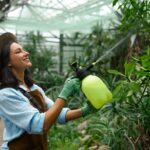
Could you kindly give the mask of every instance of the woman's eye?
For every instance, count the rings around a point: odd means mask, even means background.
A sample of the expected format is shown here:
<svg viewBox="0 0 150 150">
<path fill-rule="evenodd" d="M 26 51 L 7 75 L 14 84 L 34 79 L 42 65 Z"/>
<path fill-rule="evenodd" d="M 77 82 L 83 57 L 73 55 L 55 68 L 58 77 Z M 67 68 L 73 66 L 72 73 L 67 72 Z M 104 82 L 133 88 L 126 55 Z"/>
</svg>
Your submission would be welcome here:
<svg viewBox="0 0 150 150">
<path fill-rule="evenodd" d="M 21 50 L 19 50 L 15 52 L 17 54 L 21 52 Z"/>
<path fill-rule="evenodd" d="M 22 50 L 21 49 L 17 49 L 15 53 L 17 54 L 22 52 Z"/>
</svg>

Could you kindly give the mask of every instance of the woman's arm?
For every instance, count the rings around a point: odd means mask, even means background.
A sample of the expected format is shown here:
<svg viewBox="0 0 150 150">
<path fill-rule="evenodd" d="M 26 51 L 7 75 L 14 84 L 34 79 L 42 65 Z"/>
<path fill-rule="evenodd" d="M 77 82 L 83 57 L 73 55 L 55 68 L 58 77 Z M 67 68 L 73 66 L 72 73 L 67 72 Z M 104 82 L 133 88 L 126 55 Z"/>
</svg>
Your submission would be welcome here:
<svg viewBox="0 0 150 150">
<path fill-rule="evenodd" d="M 48 130 L 54 123 L 57 119 L 63 107 L 64 107 L 65 101 L 67 101 L 71 95 L 72 96 L 75 92 L 76 94 L 80 89 L 80 80 L 76 78 L 68 78 L 65 82 L 65 83 L 62 90 L 61 91 L 53 106 L 46 112 L 45 117 L 43 128 L 44 131 L 48 131 Z M 77 118 L 78 114 L 75 113 L 77 115 L 75 115 Z"/>
<path fill-rule="evenodd" d="M 82 117 L 84 117 L 90 114 L 95 113 L 99 110 L 95 108 L 88 102 L 87 102 L 85 106 L 81 107 L 80 109 L 70 110 L 67 112 L 66 117 L 67 122 L 68 121 L 76 119 Z"/>
<path fill-rule="evenodd" d="M 43 128 L 44 132 L 47 132 L 52 125 L 54 124 L 58 117 L 63 107 L 64 107 L 65 101 L 60 98 L 57 98 L 57 99 L 54 104 L 50 109 L 49 108 L 47 112 L 46 110 L 45 117 Z"/>
<path fill-rule="evenodd" d="M 98 110 L 93 107 L 89 102 L 86 103 L 88 104 L 83 107 L 78 109 L 70 110 L 66 113 L 66 121 L 74 120 L 78 118 L 86 116 L 93 113 L 96 113 Z M 58 107 L 56 104 L 56 102 L 52 107 L 53 109 L 51 113 L 51 108 L 46 114 L 47 122 L 49 123 L 44 123 L 45 125 L 45 130 L 48 130 L 56 120 L 56 119 L 60 112 L 64 105 L 64 101 L 60 99 L 58 99 L 57 102 L 59 105 Z M 52 117 L 52 119 L 47 119 L 50 117 Z M 46 124 L 49 124 L 49 126 L 46 126 Z M 58 112 L 59 109 L 59 113 Z M 53 112 L 53 116 L 52 114 Z M 57 113 L 54 113 L 55 112 Z"/>
<path fill-rule="evenodd" d="M 76 109 L 72 110 L 69 110 L 66 115 L 66 120 L 68 121 L 76 119 L 82 117 L 81 109 Z"/>
</svg>

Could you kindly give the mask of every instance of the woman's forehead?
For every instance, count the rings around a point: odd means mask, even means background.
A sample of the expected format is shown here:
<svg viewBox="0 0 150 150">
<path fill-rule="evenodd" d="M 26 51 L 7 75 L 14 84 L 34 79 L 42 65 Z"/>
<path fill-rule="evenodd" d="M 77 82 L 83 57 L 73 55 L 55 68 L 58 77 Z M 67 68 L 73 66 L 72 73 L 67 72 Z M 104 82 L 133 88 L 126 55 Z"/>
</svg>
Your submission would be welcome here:
<svg viewBox="0 0 150 150">
<path fill-rule="evenodd" d="M 21 48 L 23 47 L 19 44 L 15 42 L 13 42 L 10 46 L 10 51 L 14 51 L 20 48 Z"/>
<path fill-rule="evenodd" d="M 19 49 L 22 49 L 22 46 L 20 44 L 13 42 L 10 46 L 10 53 L 14 53 L 15 52 Z"/>
</svg>

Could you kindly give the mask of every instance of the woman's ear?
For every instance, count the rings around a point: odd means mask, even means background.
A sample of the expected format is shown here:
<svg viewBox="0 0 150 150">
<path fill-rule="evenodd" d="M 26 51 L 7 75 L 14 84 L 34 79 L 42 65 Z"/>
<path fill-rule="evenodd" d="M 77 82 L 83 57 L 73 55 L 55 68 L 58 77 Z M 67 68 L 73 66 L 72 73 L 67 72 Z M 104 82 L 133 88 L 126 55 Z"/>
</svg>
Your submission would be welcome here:
<svg viewBox="0 0 150 150">
<path fill-rule="evenodd" d="M 12 64 L 8 64 L 8 67 L 12 67 Z"/>
</svg>

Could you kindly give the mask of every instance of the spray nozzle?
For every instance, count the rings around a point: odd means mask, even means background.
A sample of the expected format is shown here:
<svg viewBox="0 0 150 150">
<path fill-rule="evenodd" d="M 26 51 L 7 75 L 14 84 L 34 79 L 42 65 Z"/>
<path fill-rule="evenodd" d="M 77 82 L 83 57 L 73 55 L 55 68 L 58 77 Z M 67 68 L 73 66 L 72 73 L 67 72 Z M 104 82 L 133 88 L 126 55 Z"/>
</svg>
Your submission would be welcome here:
<svg viewBox="0 0 150 150">
<path fill-rule="evenodd" d="M 95 66 L 96 63 L 94 62 L 85 67 L 82 67 L 78 65 L 77 61 L 74 62 L 70 64 L 70 65 L 72 69 L 76 72 L 77 77 L 81 80 L 90 74 L 89 70 L 94 66 Z"/>
<path fill-rule="evenodd" d="M 77 61 L 72 62 L 74 63 L 70 63 L 71 68 L 75 71 L 77 71 L 78 67 L 78 65 Z"/>
</svg>

